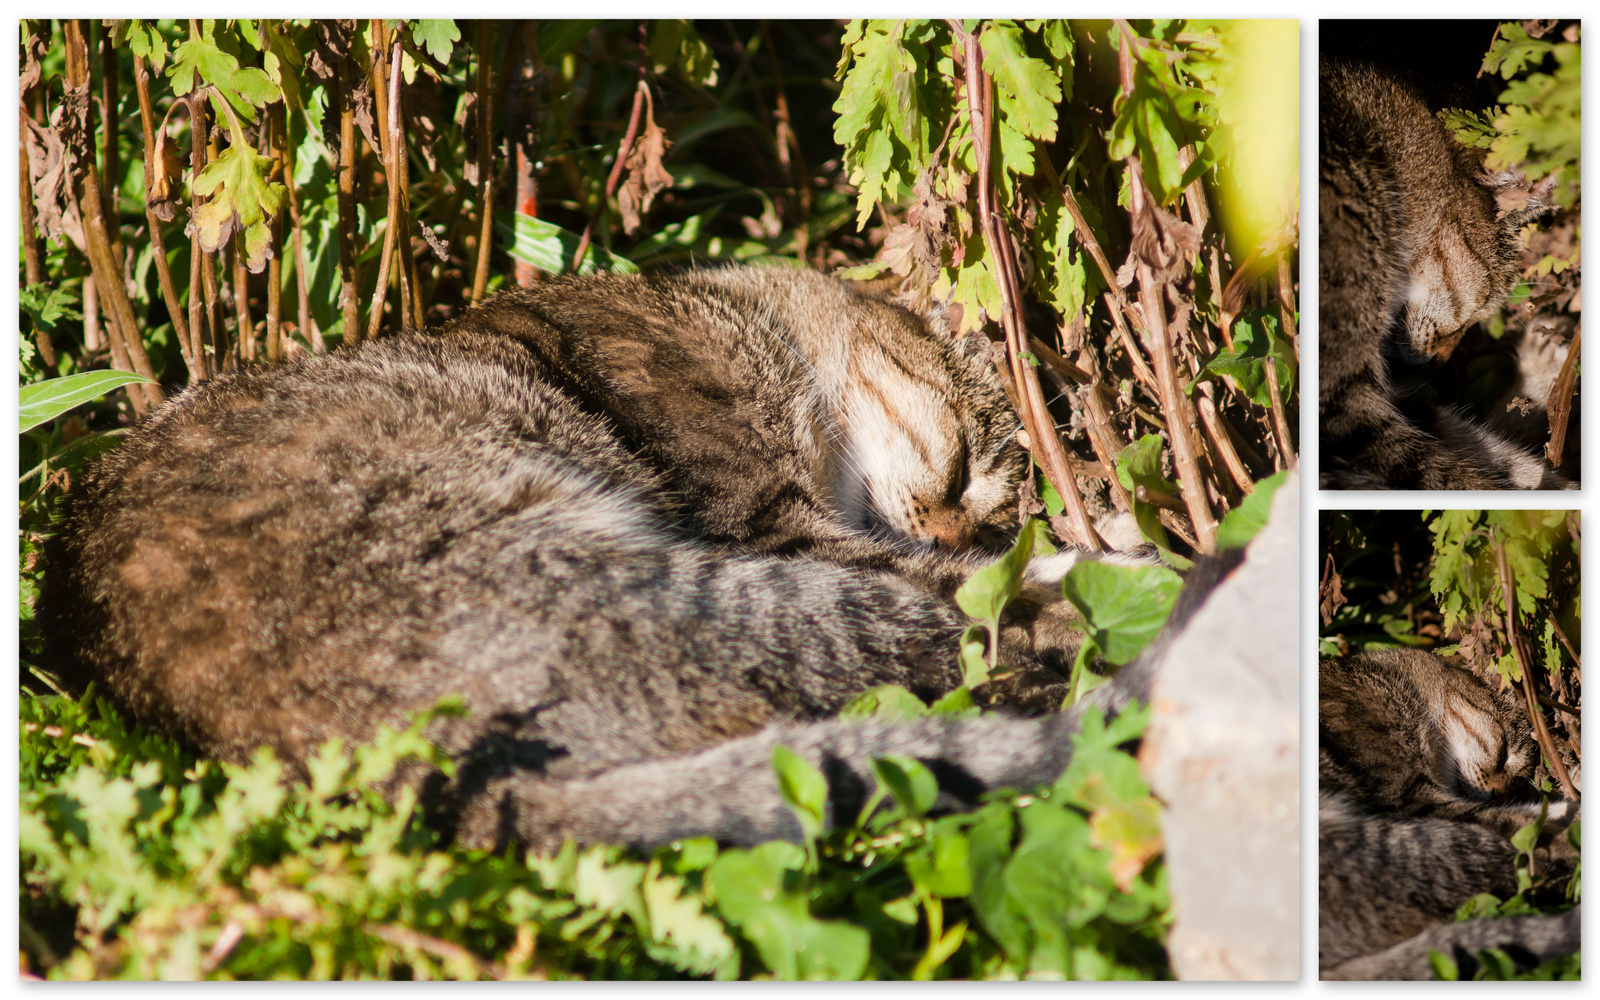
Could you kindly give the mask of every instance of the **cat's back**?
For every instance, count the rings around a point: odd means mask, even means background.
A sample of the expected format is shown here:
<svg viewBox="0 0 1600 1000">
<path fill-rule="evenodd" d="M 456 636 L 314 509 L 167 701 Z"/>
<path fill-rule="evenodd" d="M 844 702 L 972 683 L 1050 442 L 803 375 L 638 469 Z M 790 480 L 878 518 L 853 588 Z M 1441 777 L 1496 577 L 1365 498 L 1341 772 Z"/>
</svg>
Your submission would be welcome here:
<svg viewBox="0 0 1600 1000">
<path fill-rule="evenodd" d="M 77 688 L 98 679 L 135 714 L 222 756 L 247 753 L 264 729 L 284 734 L 280 749 L 294 751 L 300 738 L 361 729 L 406 707 L 425 707 L 445 661 L 435 646 L 493 585 L 487 566 L 541 534 L 580 547 L 650 529 L 654 475 L 630 458 L 595 417 L 585 414 L 544 381 L 527 351 L 501 339 L 462 332 L 445 336 L 413 333 L 287 364 L 241 370 L 192 388 L 166 405 L 89 471 L 69 496 L 60 529 L 49 542 L 39 621 L 48 638 L 45 664 Z M 315 717 L 294 710 L 309 697 L 336 707 Z"/>
</svg>

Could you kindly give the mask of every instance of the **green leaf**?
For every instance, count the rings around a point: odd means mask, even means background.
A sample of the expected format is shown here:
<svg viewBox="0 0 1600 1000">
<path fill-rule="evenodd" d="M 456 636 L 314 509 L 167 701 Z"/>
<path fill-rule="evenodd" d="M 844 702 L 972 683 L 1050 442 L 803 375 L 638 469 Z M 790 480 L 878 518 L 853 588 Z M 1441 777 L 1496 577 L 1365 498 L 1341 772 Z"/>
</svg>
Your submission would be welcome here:
<svg viewBox="0 0 1600 1000">
<path fill-rule="evenodd" d="M 1456 961 L 1436 950 L 1430 950 L 1428 954 L 1428 961 L 1434 973 L 1435 979 L 1441 981 L 1459 981 L 1459 968 Z"/>
<path fill-rule="evenodd" d="M 971 625 L 964 629 L 959 641 L 959 661 L 963 671 L 963 687 L 969 690 L 988 681 L 990 672 L 988 663 L 985 658 L 986 648 L 985 640 L 989 632 L 987 625 Z"/>
<path fill-rule="evenodd" d="M 130 51 L 146 60 L 153 75 L 160 75 L 164 66 L 167 55 L 167 49 L 165 41 L 153 21 L 135 20 L 128 21 L 126 39 Z"/>
<path fill-rule="evenodd" d="M 720 913 L 752 943 L 764 964 L 777 978 L 789 980 L 857 980 L 866 972 L 871 943 L 867 930 L 839 921 L 823 921 L 811 916 L 804 893 L 788 886 L 806 860 L 803 851 L 790 844 L 775 840 L 751 850 L 732 849 L 723 852 L 708 873 Z"/>
<path fill-rule="evenodd" d="M 1020 29 L 1015 22 L 1003 19 L 987 22 L 978 41 L 983 51 L 983 67 L 994 79 L 998 97 L 998 110 L 1002 124 L 1008 125 L 1020 135 L 1052 143 L 1056 135 L 1056 105 L 1063 99 L 1058 77 L 1048 64 L 1027 54 Z"/>
<path fill-rule="evenodd" d="M 825 825 L 828 790 L 826 778 L 806 760 L 784 746 L 780 745 L 774 748 L 772 762 L 782 797 L 797 817 L 805 837 L 809 840 L 816 839 Z"/>
<path fill-rule="evenodd" d="M 1228 376 L 1233 378 L 1243 392 L 1257 405 L 1268 408 L 1271 404 L 1271 393 L 1267 378 L 1267 363 L 1277 365 L 1280 392 L 1283 399 L 1289 400 L 1294 390 L 1295 378 L 1292 349 L 1285 338 L 1279 336 L 1277 316 L 1264 310 L 1252 310 L 1242 315 L 1235 324 L 1233 348 L 1223 348 L 1205 362 L 1196 378 L 1185 388 L 1191 395 L 1196 385 L 1210 376 Z"/>
<path fill-rule="evenodd" d="M 98 370 L 48 380 L 19 388 L 19 404 L 20 432 L 25 432 L 70 410 L 77 406 L 131 383 L 150 383 L 154 381 L 136 373 L 114 370 Z"/>
<path fill-rule="evenodd" d="M 1012 548 L 998 560 L 974 572 L 955 594 L 955 599 L 961 610 L 973 618 L 986 622 L 997 622 L 1006 604 L 1020 593 L 1026 566 L 1032 554 L 1035 536 L 1040 523 L 1030 517 L 1022 527 Z"/>
<path fill-rule="evenodd" d="M 1182 586 L 1182 580 L 1176 573 L 1163 567 L 1118 565 L 1099 561 L 1081 561 L 1069 571 L 1063 581 L 1063 593 L 1083 615 L 1081 626 L 1100 648 L 1106 660 L 1119 666 L 1128 663 L 1155 637 L 1165 622 Z"/>
<path fill-rule="evenodd" d="M 892 754 L 874 759 L 872 763 L 874 774 L 907 814 L 914 817 L 921 817 L 931 809 L 938 797 L 939 789 L 937 780 L 928 768 L 915 759 L 902 755 Z"/>
<path fill-rule="evenodd" d="M 79 291 L 78 287 L 53 287 L 47 283 L 41 282 L 26 287 L 19 293 L 19 305 L 30 317 L 36 329 L 53 332 L 61 319 L 82 319 L 82 314 L 78 307 Z"/>
<path fill-rule="evenodd" d="M 1133 514 L 1143 536 L 1156 546 L 1165 561 L 1181 569 L 1187 569 L 1192 563 L 1172 550 L 1170 539 L 1160 520 L 1159 509 L 1155 504 L 1138 498 L 1137 490 L 1140 486 L 1168 495 L 1178 495 L 1180 491 L 1177 485 L 1167 480 L 1162 470 L 1163 439 L 1159 435 L 1147 434 L 1124 448 L 1116 458 L 1116 470 L 1119 481 L 1133 495 Z"/>
<path fill-rule="evenodd" d="M 497 223 L 503 238 L 509 235 L 513 242 L 507 251 L 513 259 L 527 263 L 542 271 L 553 274 L 570 272 L 580 240 L 579 236 L 541 219 L 519 214 L 515 218 L 514 231 L 503 222 Z M 598 246 L 590 244 L 578 273 L 587 274 L 598 272 L 637 273 L 638 267 L 624 258 L 613 255 Z"/>
<path fill-rule="evenodd" d="M 452 19 L 420 19 L 410 22 L 411 37 L 418 46 L 426 50 L 431 57 L 442 63 L 448 63 L 456 42 L 460 40 L 462 34 Z"/>
<path fill-rule="evenodd" d="M 914 884 L 933 897 L 954 898 L 969 896 L 973 888 L 969 865 L 970 846 L 967 836 L 954 829 L 936 827 L 928 842 L 905 857 L 906 871 Z"/>
<path fill-rule="evenodd" d="M 1251 494 L 1244 499 L 1239 506 L 1227 512 L 1218 527 L 1216 541 L 1218 548 L 1245 547 L 1266 524 L 1274 494 L 1289 476 L 1286 470 L 1258 481 Z"/>
<path fill-rule="evenodd" d="M 918 696 L 900 685 L 881 685 L 863 692 L 844 706 L 839 713 L 841 717 L 875 717 L 887 719 L 911 719 L 924 717 L 929 714 L 929 708 Z"/>
<path fill-rule="evenodd" d="M 242 142 L 232 145 L 203 169 L 193 184 L 193 191 L 209 199 L 192 217 L 191 226 L 203 250 L 216 253 L 236 233 L 241 236 L 247 268 L 254 274 L 264 270 L 270 255 L 268 222 L 281 208 L 288 194 L 285 185 L 267 180 L 274 159 L 259 154 Z"/>
</svg>

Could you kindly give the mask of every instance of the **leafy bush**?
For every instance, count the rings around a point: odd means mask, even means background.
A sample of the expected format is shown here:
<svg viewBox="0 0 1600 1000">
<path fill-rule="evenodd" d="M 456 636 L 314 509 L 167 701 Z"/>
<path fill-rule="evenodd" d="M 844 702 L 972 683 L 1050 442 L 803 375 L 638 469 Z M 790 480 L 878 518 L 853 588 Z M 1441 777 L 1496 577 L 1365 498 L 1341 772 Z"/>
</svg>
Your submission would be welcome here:
<svg viewBox="0 0 1600 1000">
<path fill-rule="evenodd" d="M 967 684 L 989 680 L 988 635 L 1034 546 L 1101 543 L 1091 516 L 1128 509 L 1171 564 L 1247 538 L 1295 452 L 1297 389 L 1294 51 L 1267 22 L 786 22 L 709 26 L 687 22 L 183 20 L 23 21 L 20 74 L 28 194 L 22 200 L 21 509 L 23 948 L 31 967 L 55 977 L 1100 977 L 1163 976 L 1166 903 L 1154 804 L 1125 751 L 1143 717 L 1090 718 L 1072 769 L 1050 788 L 1000 794 L 969 815 L 928 817 L 928 773 L 913 761 L 878 762 L 887 808 L 807 843 L 730 851 L 691 841 L 642 859 L 603 846 L 526 858 L 469 852 L 440 841 L 412 799 L 384 800 L 372 788 L 404 756 L 435 759 L 416 726 L 346 755 L 329 748 L 310 786 L 281 785 L 275 760 L 219 767 L 121 720 L 100 697 L 69 698 L 40 669 L 32 609 L 53 502 L 90 461 L 174 390 L 225 369 L 321 352 L 393 328 L 445 321 L 504 284 L 562 270 L 629 270 L 718 258 L 892 274 L 955 334 L 993 336 L 1044 478 L 1020 500 L 1037 521 L 1002 570 L 965 587 Z M 1090 639 L 1074 669 L 1074 699 L 1134 655 L 1165 620 L 1177 581 L 1171 572 L 1082 565 L 1066 585 Z M 852 712 L 974 712 L 966 686 L 930 707 L 899 689 L 864 694 Z M 820 775 L 775 762 L 798 816 L 817 816 Z"/>
<path fill-rule="evenodd" d="M 1320 592 L 1323 656 L 1402 646 L 1431 646 L 1442 655 L 1456 655 L 1490 683 L 1520 688 L 1543 756 L 1534 780 L 1555 797 L 1579 798 L 1567 767 L 1578 758 L 1581 699 L 1579 636 L 1581 530 L 1577 511 L 1326 512 L 1321 517 L 1323 572 Z M 1557 912 L 1579 902 L 1581 870 L 1555 889 L 1538 883 L 1531 852 L 1542 826 L 1535 822 L 1517 833 L 1512 842 L 1519 850 L 1519 892 L 1506 902 L 1482 895 L 1463 905 L 1457 919 Z M 1519 975 L 1508 955 L 1488 953 L 1476 978 L 1579 978 L 1581 969 L 1576 955 Z M 1446 956 L 1435 957 L 1435 971 L 1442 980 L 1458 978 L 1458 970 Z M 1578 822 L 1564 833 L 1574 850 L 1580 845 Z"/>
</svg>

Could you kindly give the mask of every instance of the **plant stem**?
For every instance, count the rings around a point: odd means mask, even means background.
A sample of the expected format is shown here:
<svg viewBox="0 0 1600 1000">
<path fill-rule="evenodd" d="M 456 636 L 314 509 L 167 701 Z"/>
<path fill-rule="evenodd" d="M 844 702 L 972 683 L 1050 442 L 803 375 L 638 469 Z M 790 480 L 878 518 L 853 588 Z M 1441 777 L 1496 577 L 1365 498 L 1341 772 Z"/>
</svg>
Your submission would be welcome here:
<svg viewBox="0 0 1600 1000">
<path fill-rule="evenodd" d="M 200 359 L 196 352 L 197 346 L 191 339 L 189 324 L 167 259 L 160 219 L 151 207 L 151 185 L 156 167 L 156 137 L 150 93 L 148 65 L 143 57 L 135 55 L 133 59 L 134 84 L 139 102 L 143 139 L 145 214 L 158 281 L 188 373 L 188 379 L 191 383 L 203 375 Z"/>
<path fill-rule="evenodd" d="M 336 85 L 339 120 L 339 155 L 337 197 L 339 215 L 338 226 L 339 266 L 341 282 L 340 298 L 344 343 L 351 345 L 360 343 L 363 333 L 360 318 L 359 283 L 356 268 L 356 241 L 358 224 L 355 201 L 355 167 L 356 145 L 352 90 L 350 83 L 350 59 L 339 61 Z"/>
<path fill-rule="evenodd" d="M 99 175 L 91 156 L 84 161 L 79 206 L 86 246 L 99 291 L 108 308 L 113 358 L 116 363 L 151 379 L 151 383 L 135 383 L 128 386 L 128 394 L 136 413 L 142 416 L 149 408 L 162 402 L 164 397 L 143 346 L 138 324 L 112 248 L 112 240 L 106 228 L 107 220 L 102 211 L 103 197 Z M 72 104 L 81 101 L 81 107 L 87 108 L 90 87 L 86 45 L 81 21 L 68 20 L 65 25 L 67 42 L 66 81 L 70 113 Z"/>
<path fill-rule="evenodd" d="M 1496 537 L 1493 542 L 1505 611 L 1505 623 L 1512 650 L 1519 667 L 1525 699 L 1525 709 L 1533 725 L 1535 737 L 1566 798 L 1576 800 L 1579 795 L 1556 748 L 1542 713 L 1537 707 L 1538 702 L 1532 668 L 1532 657 L 1525 651 L 1523 639 L 1516 625 L 1517 616 L 1513 581 L 1504 540 Z"/>
<path fill-rule="evenodd" d="M 490 22 L 481 18 L 478 22 L 476 112 L 477 165 L 480 189 L 479 198 L 481 221 L 470 301 L 475 306 L 483 298 L 488 281 L 493 232 L 493 167 L 491 133 L 493 118 L 493 95 L 490 51 L 491 45 Z"/>
<path fill-rule="evenodd" d="M 1020 285 L 1016 271 L 1016 254 L 1008 232 L 994 211 L 991 148 L 993 129 L 992 78 L 983 70 L 978 35 L 961 31 L 956 24 L 956 37 L 965 41 L 964 80 L 978 170 L 979 209 L 988 256 L 996 271 L 1002 302 L 1001 324 L 1005 334 L 1008 360 L 1021 404 L 1019 412 L 1030 440 L 1030 448 L 1064 504 L 1076 538 L 1064 539 L 1091 551 L 1103 551 L 1103 545 L 1091 523 L 1068 458 L 1045 405 L 1036 370 L 1021 357 L 1031 345 L 1021 318 Z"/>
<path fill-rule="evenodd" d="M 641 37 L 638 77 L 629 123 L 621 143 L 604 191 L 587 222 L 574 255 L 572 270 L 576 274 L 581 267 L 600 218 L 619 185 L 638 132 L 648 88 L 646 77 L 649 61 L 643 46 L 643 23 L 640 28 Z"/>
<path fill-rule="evenodd" d="M 1547 460 L 1553 467 L 1561 464 L 1565 446 L 1565 438 L 1570 417 L 1577 374 L 1576 366 L 1581 354 L 1581 328 L 1575 334 L 1557 379 L 1551 390 L 1547 402 L 1550 436 L 1545 453 Z"/>
</svg>

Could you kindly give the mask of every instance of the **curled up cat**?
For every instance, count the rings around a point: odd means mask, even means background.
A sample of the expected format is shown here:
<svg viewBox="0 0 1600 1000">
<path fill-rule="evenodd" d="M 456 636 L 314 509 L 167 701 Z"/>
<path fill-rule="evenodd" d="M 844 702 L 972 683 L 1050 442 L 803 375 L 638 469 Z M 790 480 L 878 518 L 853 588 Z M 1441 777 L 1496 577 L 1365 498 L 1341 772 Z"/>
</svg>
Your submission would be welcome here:
<svg viewBox="0 0 1600 1000">
<path fill-rule="evenodd" d="M 1545 817 L 1534 861 L 1547 873 L 1570 873 L 1573 857 L 1564 832 L 1577 816 L 1577 801 L 1561 799 L 1546 803 L 1531 779 L 1540 754 L 1518 697 L 1489 687 L 1469 670 L 1422 650 L 1406 649 L 1359 654 L 1321 662 L 1319 681 L 1319 964 L 1322 979 L 1432 979 L 1431 950 L 1447 955 L 1469 979 L 1482 949 L 1499 948 L 1524 968 L 1579 950 L 1580 913 L 1450 922 L 1458 907 L 1481 892 L 1506 898 L 1518 891 L 1517 852 L 1510 837 L 1520 828 Z"/>
<path fill-rule="evenodd" d="M 1430 365 L 1447 359 L 1468 328 L 1500 311 L 1519 272 L 1521 227 L 1548 217 L 1548 207 L 1535 205 L 1498 217 L 1494 192 L 1512 179 L 1485 171 L 1481 154 L 1455 141 L 1411 86 L 1390 73 L 1368 66 L 1325 59 L 1321 66 L 1319 226 L 1319 415 L 1321 427 L 1321 485 L 1325 488 L 1434 490 L 1576 488 L 1536 455 L 1450 408 L 1407 397 L 1394 373 L 1399 364 Z"/>
<path fill-rule="evenodd" d="M 959 686 L 956 586 L 992 557 L 981 545 L 1015 525 L 1016 487 L 1027 470 L 1015 419 L 982 347 L 935 336 L 911 313 L 811 271 L 725 268 L 670 275 L 558 278 L 504 293 L 437 330 L 407 332 L 346 350 L 220 375 L 165 404 L 76 484 L 48 553 L 39 613 L 48 667 L 80 690 L 92 680 L 129 715 L 209 755 L 238 762 L 265 744 L 297 771 L 326 739 L 359 741 L 452 693 L 465 699 L 469 715 L 438 720 L 429 735 L 458 762 L 456 777 L 408 774 L 441 798 L 464 843 L 555 847 L 565 838 L 651 847 L 693 834 L 743 844 L 800 833 L 770 774 L 772 749 L 784 743 L 830 777 L 831 813 L 852 816 L 872 789 L 871 757 L 900 752 L 935 764 L 947 802 L 971 801 L 984 789 L 1052 781 L 1066 765 L 1079 713 L 888 722 L 828 718 L 865 689 L 894 683 L 931 697 Z M 1058 582 L 1079 554 L 1067 550 L 1032 563 L 1028 586 L 1002 622 L 998 660 L 1053 708 L 1078 643 Z M 1145 694 L 1148 672 L 1127 669 L 1097 695 L 1112 708 Z"/>
</svg>

